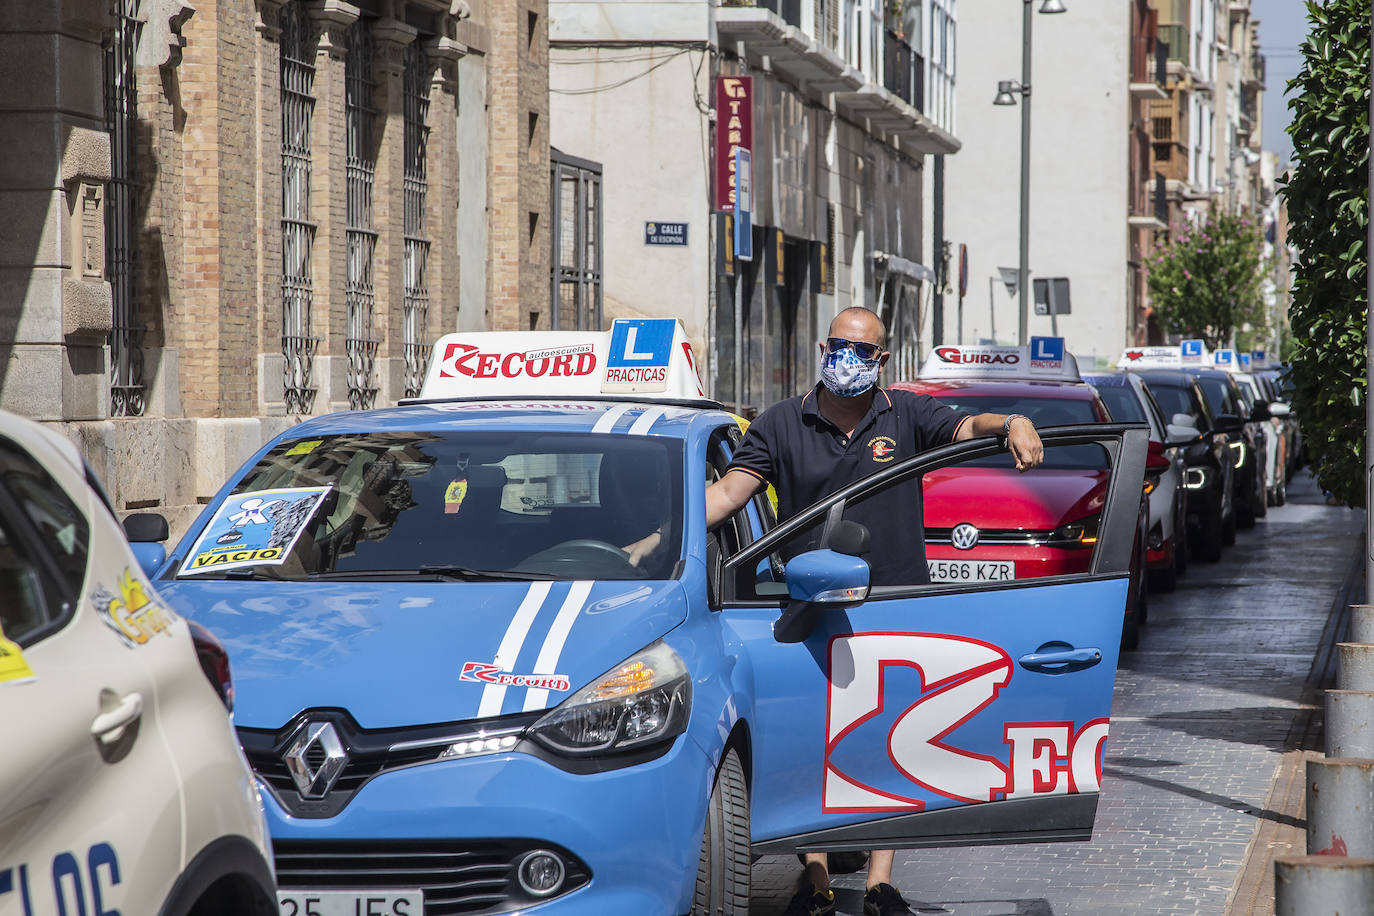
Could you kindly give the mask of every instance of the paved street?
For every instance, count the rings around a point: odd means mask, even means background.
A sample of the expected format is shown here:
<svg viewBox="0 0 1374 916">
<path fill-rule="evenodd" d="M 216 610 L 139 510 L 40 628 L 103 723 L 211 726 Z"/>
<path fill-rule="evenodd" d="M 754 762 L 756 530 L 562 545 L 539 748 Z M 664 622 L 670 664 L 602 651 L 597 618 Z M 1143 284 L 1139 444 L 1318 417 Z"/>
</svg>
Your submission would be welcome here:
<svg viewBox="0 0 1374 916">
<path fill-rule="evenodd" d="M 1343 608 L 1356 566 L 1364 513 L 1326 506 L 1311 477 L 1304 471 L 1289 489 L 1289 505 L 1272 509 L 1215 564 L 1193 564 L 1173 595 L 1152 595 L 1140 651 L 1126 654 L 1119 672 L 1094 841 L 1081 844 L 1045 844 L 898 852 L 894 878 L 918 911 L 968 916 L 1102 914 L 1208 914 L 1273 912 L 1264 875 L 1272 872 L 1273 846 L 1293 841 L 1302 823 L 1292 792 L 1277 810 L 1271 790 L 1292 767 L 1302 742 L 1320 750 L 1311 702 L 1321 694 L 1305 689 L 1334 605 Z M 766 916 L 783 910 L 798 871 L 795 858 L 768 857 L 755 864 L 754 912 Z M 836 877 L 840 913 L 861 914 L 863 875 Z"/>
</svg>

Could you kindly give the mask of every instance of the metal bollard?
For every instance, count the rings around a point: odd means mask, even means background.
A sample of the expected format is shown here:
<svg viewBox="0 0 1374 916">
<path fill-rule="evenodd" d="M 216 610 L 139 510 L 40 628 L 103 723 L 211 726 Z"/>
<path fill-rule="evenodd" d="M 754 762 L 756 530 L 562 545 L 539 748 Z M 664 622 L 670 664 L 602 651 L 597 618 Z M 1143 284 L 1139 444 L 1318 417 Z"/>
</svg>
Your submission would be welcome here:
<svg viewBox="0 0 1374 916">
<path fill-rule="evenodd" d="M 1326 754 L 1327 758 L 1374 758 L 1374 691 L 1328 690 L 1325 697 L 1325 734 Z"/>
<path fill-rule="evenodd" d="M 1275 859 L 1275 916 L 1374 916 L 1374 859 L 1367 859 L 1320 855 L 1305 856 L 1280 856 Z"/>
<path fill-rule="evenodd" d="M 1374 643 L 1374 605 L 1364 604 L 1350 605 L 1350 632 L 1349 641 L 1353 643 Z"/>
<path fill-rule="evenodd" d="M 1374 644 L 1362 643 L 1337 643 L 1338 657 L 1337 688 L 1345 690 L 1374 690 Z"/>
<path fill-rule="evenodd" d="M 1306 769 L 1307 850 L 1310 855 L 1358 856 L 1374 857 L 1374 759 L 1358 758 L 1308 759 Z"/>
</svg>

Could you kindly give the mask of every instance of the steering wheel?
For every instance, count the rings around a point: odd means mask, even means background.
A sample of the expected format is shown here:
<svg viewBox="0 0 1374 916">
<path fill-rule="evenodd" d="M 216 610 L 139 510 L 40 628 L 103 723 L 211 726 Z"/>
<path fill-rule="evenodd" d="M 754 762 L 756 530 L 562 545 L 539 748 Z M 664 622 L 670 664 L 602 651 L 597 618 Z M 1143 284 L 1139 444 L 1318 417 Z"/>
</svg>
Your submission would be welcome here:
<svg viewBox="0 0 1374 916">
<path fill-rule="evenodd" d="M 609 554 L 617 559 L 629 563 L 630 553 L 608 542 L 602 540 L 589 538 L 577 538 L 558 543 L 540 552 L 542 554 L 576 550 L 587 549 Z"/>
</svg>

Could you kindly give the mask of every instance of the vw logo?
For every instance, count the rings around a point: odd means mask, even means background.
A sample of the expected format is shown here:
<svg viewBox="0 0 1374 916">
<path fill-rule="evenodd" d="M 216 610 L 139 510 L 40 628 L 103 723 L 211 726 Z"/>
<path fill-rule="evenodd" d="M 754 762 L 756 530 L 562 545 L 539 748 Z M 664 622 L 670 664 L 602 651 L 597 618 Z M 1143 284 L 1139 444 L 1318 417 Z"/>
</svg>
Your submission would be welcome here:
<svg viewBox="0 0 1374 916">
<path fill-rule="evenodd" d="M 302 797 L 316 799 L 325 797 L 346 765 L 347 755 L 335 726 L 329 722 L 307 722 L 298 732 L 283 758 L 293 780 Z"/>
<path fill-rule="evenodd" d="M 979 529 L 970 523 L 961 523 L 953 528 L 951 534 L 951 542 L 954 547 L 961 550 L 969 550 L 976 546 L 979 536 Z"/>
</svg>

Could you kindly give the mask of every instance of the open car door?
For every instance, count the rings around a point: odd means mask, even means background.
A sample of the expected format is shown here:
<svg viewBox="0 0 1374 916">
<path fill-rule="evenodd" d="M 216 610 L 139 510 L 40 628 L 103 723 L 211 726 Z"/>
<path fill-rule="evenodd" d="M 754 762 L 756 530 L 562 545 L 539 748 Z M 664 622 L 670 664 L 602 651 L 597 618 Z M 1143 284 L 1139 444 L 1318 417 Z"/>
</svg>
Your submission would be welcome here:
<svg viewBox="0 0 1374 916">
<path fill-rule="evenodd" d="M 932 450 L 860 481 L 803 511 L 725 562 L 721 588 L 723 611 L 753 669 L 757 701 L 752 726 L 752 833 L 755 853 L 960 845 L 1090 838 L 1095 816 L 1146 456 L 1148 429 L 1142 426 L 1096 425 L 1042 430 L 1047 465 L 1101 469 L 1101 487 L 1082 503 L 1085 514 L 1073 533 L 1092 556 L 1083 573 L 1007 581 L 927 584 L 894 581 L 890 571 L 870 588 L 866 538 L 878 539 L 888 525 L 921 525 L 922 476 L 1006 452 L 996 439 L 978 439 Z"/>
</svg>

